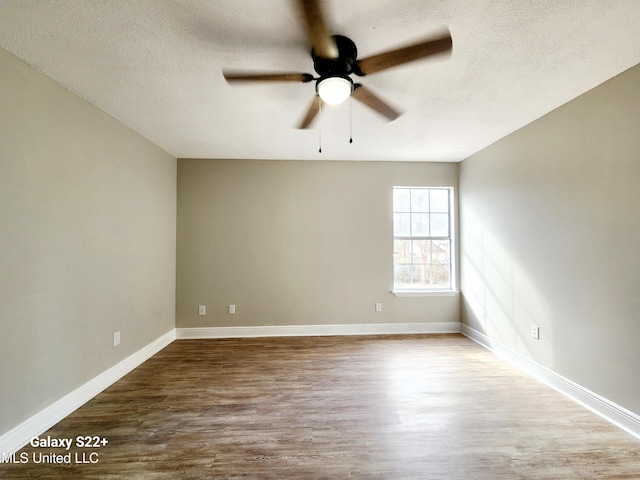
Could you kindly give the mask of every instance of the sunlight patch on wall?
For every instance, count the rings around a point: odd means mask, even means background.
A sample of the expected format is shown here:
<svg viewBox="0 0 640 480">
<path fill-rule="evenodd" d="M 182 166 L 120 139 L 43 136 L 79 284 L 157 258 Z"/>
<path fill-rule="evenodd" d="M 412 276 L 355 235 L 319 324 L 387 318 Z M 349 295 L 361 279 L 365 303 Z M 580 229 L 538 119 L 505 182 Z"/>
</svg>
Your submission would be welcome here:
<svg viewBox="0 0 640 480">
<path fill-rule="evenodd" d="M 485 226 L 480 216 L 467 204 L 464 209 L 464 220 L 462 225 L 461 272 L 461 288 L 464 302 L 472 313 L 471 318 L 467 318 L 470 327 L 478 329 L 498 342 L 547 365 L 553 365 L 552 343 L 553 337 L 552 324 L 553 314 L 550 306 L 528 274 L 522 262 L 515 258 L 494 233 Z M 531 335 L 532 324 L 540 327 L 540 339 L 536 340 Z"/>
</svg>

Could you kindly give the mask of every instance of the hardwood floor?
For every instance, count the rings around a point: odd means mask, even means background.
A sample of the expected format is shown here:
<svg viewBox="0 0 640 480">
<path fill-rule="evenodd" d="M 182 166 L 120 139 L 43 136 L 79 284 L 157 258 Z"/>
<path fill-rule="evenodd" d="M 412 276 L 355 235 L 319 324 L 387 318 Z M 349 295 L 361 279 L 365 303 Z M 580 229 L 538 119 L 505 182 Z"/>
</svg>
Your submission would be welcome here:
<svg viewBox="0 0 640 480">
<path fill-rule="evenodd" d="M 10 479 L 124 478 L 131 479 L 219 478 L 236 479 L 339 479 L 350 478 L 385 479 L 640 479 L 640 442 L 493 355 L 461 335 L 314 337 L 176 341 L 51 429 L 39 438 L 73 438 L 72 448 L 23 448 L 28 463 L 0 464 L 0 477 Z M 34 455 L 54 453 L 77 455 L 92 463 L 34 463 Z M 75 442 L 77 435 L 105 437 L 109 444 L 94 448 L 79 448 Z"/>
</svg>

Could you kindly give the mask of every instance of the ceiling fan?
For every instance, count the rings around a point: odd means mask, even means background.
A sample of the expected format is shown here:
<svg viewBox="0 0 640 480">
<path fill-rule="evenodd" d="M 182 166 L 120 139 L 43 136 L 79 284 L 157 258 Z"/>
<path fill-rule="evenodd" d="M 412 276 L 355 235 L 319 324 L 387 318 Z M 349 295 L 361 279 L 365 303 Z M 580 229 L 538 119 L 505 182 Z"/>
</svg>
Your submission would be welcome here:
<svg viewBox="0 0 640 480">
<path fill-rule="evenodd" d="M 311 54 L 317 78 L 308 73 L 281 72 L 273 73 L 223 72 L 224 78 L 229 82 L 315 82 L 316 95 L 298 129 L 308 128 L 320 109 L 322 103 L 337 105 L 343 102 L 350 96 L 359 101 L 390 120 L 397 118 L 401 114 L 360 83 L 354 83 L 350 75 L 364 76 L 396 66 L 434 55 L 449 52 L 452 48 L 452 37 L 447 34 L 412 45 L 385 52 L 362 59 L 357 59 L 357 49 L 355 43 L 346 36 L 330 34 L 323 17 L 320 0 L 296 0 L 302 13 L 307 34 L 312 46 Z"/>
</svg>

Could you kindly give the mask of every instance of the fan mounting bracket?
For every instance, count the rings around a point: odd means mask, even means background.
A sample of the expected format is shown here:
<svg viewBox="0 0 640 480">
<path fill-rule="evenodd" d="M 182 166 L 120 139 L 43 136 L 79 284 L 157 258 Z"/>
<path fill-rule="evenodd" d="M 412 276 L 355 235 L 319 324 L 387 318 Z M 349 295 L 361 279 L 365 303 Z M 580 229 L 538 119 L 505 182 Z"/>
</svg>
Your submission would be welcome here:
<svg viewBox="0 0 640 480">
<path fill-rule="evenodd" d="M 339 35 L 332 36 L 336 44 L 338 51 L 338 58 L 324 58 L 317 55 L 313 49 L 311 53 L 314 65 L 314 69 L 321 78 L 333 76 L 339 76 L 346 77 L 352 73 L 357 75 L 361 75 L 356 62 L 357 56 L 357 48 L 354 42 L 349 37 Z"/>
</svg>

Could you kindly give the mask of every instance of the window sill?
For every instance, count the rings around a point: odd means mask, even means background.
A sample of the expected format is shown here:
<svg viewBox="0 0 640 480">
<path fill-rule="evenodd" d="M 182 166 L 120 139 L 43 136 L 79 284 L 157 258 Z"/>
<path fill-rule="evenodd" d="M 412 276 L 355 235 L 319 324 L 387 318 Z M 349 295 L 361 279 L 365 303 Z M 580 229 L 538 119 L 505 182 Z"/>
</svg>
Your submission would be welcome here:
<svg viewBox="0 0 640 480">
<path fill-rule="evenodd" d="M 453 290 L 395 290 L 391 292 L 394 296 L 399 297 L 436 297 L 455 296 L 459 294 L 459 291 Z"/>
</svg>

